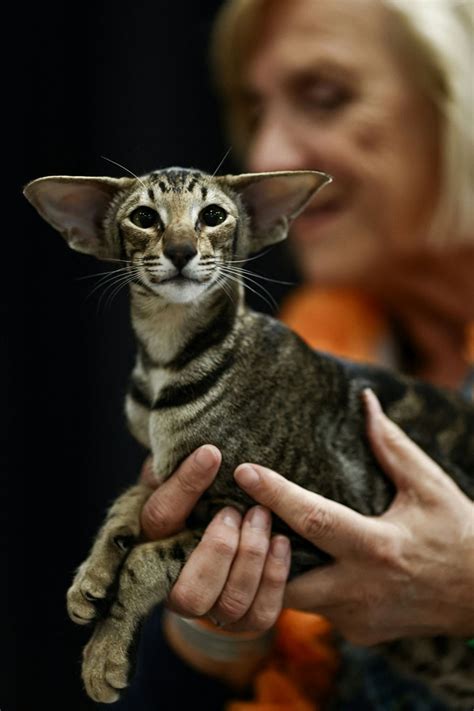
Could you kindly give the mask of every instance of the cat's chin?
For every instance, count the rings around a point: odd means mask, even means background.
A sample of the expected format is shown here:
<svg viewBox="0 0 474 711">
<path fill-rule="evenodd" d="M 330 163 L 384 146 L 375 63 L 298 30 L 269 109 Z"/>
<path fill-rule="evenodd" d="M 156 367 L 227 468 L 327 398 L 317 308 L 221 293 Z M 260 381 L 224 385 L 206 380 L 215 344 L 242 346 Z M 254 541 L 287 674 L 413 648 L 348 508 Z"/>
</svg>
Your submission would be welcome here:
<svg viewBox="0 0 474 711">
<path fill-rule="evenodd" d="M 193 302 L 200 298 L 209 288 L 209 281 L 201 282 L 183 277 L 177 277 L 151 286 L 154 292 L 169 303 L 186 303 Z"/>
</svg>

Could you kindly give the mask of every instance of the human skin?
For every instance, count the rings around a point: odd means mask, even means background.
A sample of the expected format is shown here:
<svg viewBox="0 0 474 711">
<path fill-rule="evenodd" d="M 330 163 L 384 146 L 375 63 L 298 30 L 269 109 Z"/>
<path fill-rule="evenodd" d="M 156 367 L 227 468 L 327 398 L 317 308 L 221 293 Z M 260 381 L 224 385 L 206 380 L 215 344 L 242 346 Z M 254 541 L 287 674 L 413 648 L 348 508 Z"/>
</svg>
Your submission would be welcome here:
<svg viewBox="0 0 474 711">
<path fill-rule="evenodd" d="M 334 179 L 292 224 L 289 242 L 306 282 L 323 287 L 361 288 L 372 295 L 386 313 L 389 324 L 395 324 L 393 344 L 397 350 L 399 335 L 413 356 L 412 374 L 441 386 L 458 388 L 467 375 L 468 365 L 464 356 L 466 323 L 474 318 L 474 246 L 455 244 L 456 234 L 448 234 L 445 248 L 434 248 L 428 233 L 439 195 L 441 117 L 418 80 L 416 54 L 393 32 L 394 20 L 379 0 L 294 0 L 290 3 L 275 0 L 268 8 L 253 51 L 242 69 L 240 105 L 246 130 L 246 167 L 252 171 L 314 169 L 328 172 Z"/>
<path fill-rule="evenodd" d="M 360 286 L 374 294 L 393 322 L 397 323 L 416 358 L 413 374 L 438 384 L 459 388 L 469 367 L 463 355 L 466 323 L 472 318 L 474 250 L 468 247 L 433 250 L 425 238 L 438 195 L 439 167 L 439 116 L 414 79 L 414 67 L 404 65 L 405 52 L 392 40 L 383 4 L 374 0 L 294 0 L 273 6 L 241 81 L 251 125 L 248 137 L 247 166 L 250 170 L 318 169 L 328 171 L 335 179 L 294 223 L 289 239 L 306 280 L 322 286 Z M 285 519 L 285 505 L 294 499 L 300 507 L 312 500 L 320 531 L 313 542 L 321 548 L 334 545 L 335 563 L 324 569 L 317 569 L 285 585 L 280 579 L 285 568 L 267 554 L 270 532 L 268 524 L 250 532 L 250 511 L 237 531 L 224 526 L 222 518 L 214 521 L 182 573 L 170 597 L 170 605 L 188 617 L 207 614 L 233 629 L 265 629 L 275 621 L 283 599 L 286 605 L 323 612 L 348 639 L 367 644 L 404 636 L 432 633 L 473 634 L 473 506 L 454 484 L 378 411 L 369 409 L 369 436 L 386 474 L 394 479 L 399 491 L 392 507 L 382 518 L 369 519 L 294 487 L 263 467 L 254 467 L 261 477 L 259 487 L 246 492 Z M 173 476 L 150 500 L 143 516 L 152 538 L 155 530 L 146 522 L 158 498 L 168 491 L 173 512 Z M 202 479 L 204 488 L 218 469 L 217 458 Z M 432 500 L 419 488 L 422 480 L 434 490 Z M 214 546 L 221 547 L 220 557 L 214 556 Z M 160 509 L 169 518 L 164 499 Z M 166 535 L 166 528 L 158 525 L 159 535 Z M 298 521 L 288 523 L 298 531 Z"/>
<path fill-rule="evenodd" d="M 374 394 L 366 390 L 367 433 L 375 455 L 398 489 L 390 508 L 382 516 L 366 517 L 346 507 L 300 488 L 269 469 L 253 464 L 240 464 L 235 473 L 236 482 L 261 505 L 250 510 L 243 519 L 230 507 L 216 515 L 182 572 L 169 597 L 170 608 L 187 617 L 207 616 L 230 631 L 266 630 L 274 624 L 283 606 L 324 614 L 347 640 L 365 646 L 397 638 L 440 634 L 474 636 L 474 506 L 453 481 L 384 414 Z M 208 444 L 199 450 L 207 461 L 204 467 L 197 465 L 193 455 L 151 496 L 142 513 L 143 530 L 151 538 L 160 538 L 178 532 L 201 494 L 212 482 L 219 468 L 220 452 Z M 269 511 L 276 513 L 301 535 L 333 556 L 335 562 L 308 572 L 287 583 L 290 558 L 287 538 L 279 535 L 271 539 Z M 261 516 L 260 526 L 250 525 L 257 511 Z"/>
<path fill-rule="evenodd" d="M 251 171 L 313 169 L 325 171 L 333 177 L 333 183 L 322 191 L 295 222 L 291 234 L 291 243 L 306 278 L 321 284 L 365 282 L 375 269 L 389 269 L 395 256 L 418 249 L 424 238 L 438 197 L 439 181 L 439 121 L 436 109 L 414 80 L 414 67 L 405 60 L 405 47 L 400 51 L 390 33 L 391 19 L 382 3 L 376 0 L 321 0 L 296 0 L 292 3 L 274 2 L 266 14 L 258 38 L 258 44 L 243 71 L 242 90 L 251 125 L 247 138 L 246 163 Z"/>
</svg>

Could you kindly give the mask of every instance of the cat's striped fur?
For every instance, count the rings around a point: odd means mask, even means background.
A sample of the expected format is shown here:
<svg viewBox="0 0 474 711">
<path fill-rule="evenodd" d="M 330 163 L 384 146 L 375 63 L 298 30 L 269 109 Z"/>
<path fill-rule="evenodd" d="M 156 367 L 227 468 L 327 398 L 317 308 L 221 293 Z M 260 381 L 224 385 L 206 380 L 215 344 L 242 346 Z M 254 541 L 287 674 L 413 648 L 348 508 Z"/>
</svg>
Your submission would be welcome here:
<svg viewBox="0 0 474 711">
<path fill-rule="evenodd" d="M 360 393 L 368 385 L 377 393 L 387 413 L 472 496 L 474 492 L 474 407 L 459 396 L 374 367 L 356 365 L 311 350 L 280 322 L 246 309 L 238 267 L 247 255 L 285 237 L 289 221 L 298 214 L 327 178 L 318 172 L 303 172 L 213 177 L 195 170 L 167 169 L 136 179 L 50 177 L 31 182 L 24 192 L 43 217 L 62 233 L 73 248 L 106 259 L 120 259 L 130 279 L 132 322 L 139 347 L 125 407 L 132 434 L 152 452 L 156 479 L 168 478 L 185 456 L 204 443 L 217 444 L 223 455 L 221 472 L 196 509 L 193 528 L 167 541 L 144 542 L 140 540 L 139 512 L 151 491 L 139 484 L 117 499 L 68 593 L 68 608 L 73 621 L 84 623 L 99 618 L 84 654 L 83 675 L 88 693 L 97 701 L 113 702 L 129 678 L 131 645 L 145 615 L 168 593 L 211 516 L 226 503 L 244 510 L 252 503 L 234 483 L 232 473 L 243 460 L 263 463 L 303 486 L 370 515 L 384 511 L 393 496 L 393 488 L 376 463 L 365 438 Z M 455 708 L 467 708 L 474 703 L 474 670 L 472 653 L 462 640 L 412 640 L 386 645 L 385 652 L 410 673 L 418 674 Z M 328 557 L 291 532 L 277 519 L 273 526 L 292 538 L 292 575 L 324 562 Z"/>
</svg>

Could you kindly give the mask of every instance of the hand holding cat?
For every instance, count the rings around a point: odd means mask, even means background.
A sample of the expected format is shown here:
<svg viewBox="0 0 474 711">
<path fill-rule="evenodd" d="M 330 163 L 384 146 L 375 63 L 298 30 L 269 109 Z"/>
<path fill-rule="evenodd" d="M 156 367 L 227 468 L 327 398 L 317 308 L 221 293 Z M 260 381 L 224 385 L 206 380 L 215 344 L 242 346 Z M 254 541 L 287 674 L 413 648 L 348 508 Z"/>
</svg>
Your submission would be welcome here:
<svg viewBox="0 0 474 711">
<path fill-rule="evenodd" d="M 168 606 L 184 616 L 195 617 L 206 615 L 222 624 L 240 621 L 234 628 L 254 629 L 271 627 L 282 608 L 285 583 L 289 572 L 290 556 L 289 544 L 285 536 L 275 536 L 270 542 L 271 524 L 270 511 L 260 506 L 250 508 L 243 519 L 233 507 L 224 507 L 209 525 L 199 545 L 191 555 L 168 599 Z M 148 500 L 142 512 L 142 528 L 149 539 L 156 539 L 170 536 L 182 529 L 198 498 L 212 483 L 218 471 L 221 459 L 219 449 L 206 444 L 188 457 L 177 470 Z M 142 475 L 142 482 L 154 485 L 146 462 Z M 271 609 L 271 618 L 266 614 Z"/>
<path fill-rule="evenodd" d="M 474 634 L 474 506 L 450 478 L 405 435 L 382 411 L 375 395 L 366 390 L 367 431 L 374 452 L 384 470 L 397 485 L 397 494 L 390 508 L 380 517 L 367 517 L 339 504 L 304 490 L 264 467 L 243 465 L 236 470 L 236 480 L 251 496 L 274 511 L 296 531 L 336 558 L 332 564 L 306 573 L 290 582 L 285 591 L 284 606 L 324 614 L 347 639 L 358 644 L 369 645 L 398 638 L 442 634 L 468 636 Z"/>
<path fill-rule="evenodd" d="M 372 644 L 401 637 L 447 633 L 467 636 L 474 633 L 474 613 L 472 595 L 474 584 L 474 506 L 448 476 L 384 415 L 374 394 L 368 390 L 365 394 L 368 434 L 373 450 L 385 471 L 397 485 L 397 494 L 390 508 L 380 517 L 366 517 L 342 505 L 307 491 L 260 465 L 241 465 L 236 471 L 235 480 L 248 494 L 280 516 L 297 532 L 334 557 L 330 565 L 310 571 L 285 585 L 289 567 L 288 542 L 280 535 L 270 543 L 270 521 L 268 510 L 259 505 L 247 512 L 242 523 L 238 513 L 228 507 L 215 517 L 184 569 L 170 596 L 169 605 L 181 614 L 193 617 L 207 615 L 233 630 L 266 629 L 274 623 L 283 605 L 324 614 L 346 638 L 359 644 Z M 198 465 L 196 452 L 186 460 L 179 469 L 148 501 L 142 516 L 144 531 L 153 538 L 170 535 L 180 529 L 200 495 L 212 483 L 221 461 L 217 448 L 206 445 L 198 451 L 208 457 L 207 466 Z M 278 551 L 277 541 L 281 544 L 283 557 L 272 555 Z"/>
</svg>

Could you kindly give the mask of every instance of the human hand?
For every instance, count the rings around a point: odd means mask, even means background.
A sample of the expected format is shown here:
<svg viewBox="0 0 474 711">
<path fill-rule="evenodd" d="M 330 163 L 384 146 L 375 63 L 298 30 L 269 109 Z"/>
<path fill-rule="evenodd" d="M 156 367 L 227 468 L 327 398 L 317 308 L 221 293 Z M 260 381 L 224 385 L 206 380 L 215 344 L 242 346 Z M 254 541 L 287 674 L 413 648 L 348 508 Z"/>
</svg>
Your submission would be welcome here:
<svg viewBox="0 0 474 711">
<path fill-rule="evenodd" d="M 281 609 L 285 582 L 289 573 L 290 558 L 289 541 L 283 536 L 275 536 L 271 541 L 271 516 L 267 509 L 257 505 L 248 510 L 243 519 L 235 509 L 227 507 L 217 514 L 207 528 L 201 541 L 189 558 L 168 598 L 168 606 L 183 616 L 192 617 L 208 616 L 216 622 L 236 631 L 240 629 L 266 629 L 272 626 Z M 145 504 L 142 513 L 142 530 L 149 539 L 158 539 L 173 535 L 184 528 L 186 520 L 201 495 L 212 483 L 220 466 L 221 456 L 217 447 L 205 445 L 188 457 L 173 475 L 157 488 Z M 152 462 L 146 461 L 140 480 L 150 486 L 154 485 L 150 467 Z"/>
<path fill-rule="evenodd" d="M 366 517 L 340 504 L 304 490 L 272 471 L 257 465 L 241 465 L 235 472 L 236 481 L 249 495 L 275 512 L 296 531 L 336 559 L 328 565 L 308 572 L 290 582 L 286 589 L 284 606 L 324 614 L 348 640 L 359 644 L 368 645 L 403 637 L 443 634 L 470 636 L 474 631 L 474 506 L 451 479 L 390 420 L 384 415 L 374 394 L 368 390 L 364 394 L 367 413 L 367 432 L 374 452 L 384 470 L 397 485 L 397 493 L 389 509 L 382 516 Z"/>
</svg>

